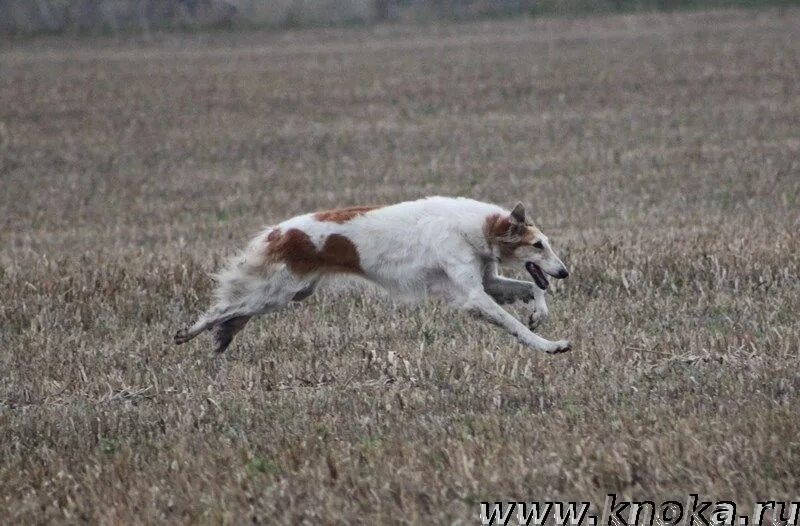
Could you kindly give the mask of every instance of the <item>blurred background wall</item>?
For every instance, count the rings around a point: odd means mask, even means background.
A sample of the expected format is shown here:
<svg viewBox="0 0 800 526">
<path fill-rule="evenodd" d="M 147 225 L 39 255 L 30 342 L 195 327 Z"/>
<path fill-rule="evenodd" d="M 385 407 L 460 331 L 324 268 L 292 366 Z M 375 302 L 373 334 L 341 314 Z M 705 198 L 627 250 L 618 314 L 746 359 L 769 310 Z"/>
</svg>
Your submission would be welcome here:
<svg viewBox="0 0 800 526">
<path fill-rule="evenodd" d="M 754 6 L 762 4 L 798 4 L 798 0 L 0 0 L 0 32 L 7 34 L 53 33 L 106 33 L 211 27 L 295 27 L 324 25 L 363 24 L 384 21 L 415 21 L 437 19 L 465 19 L 521 15 L 530 16 L 553 14 L 559 15 L 727 6 Z"/>
</svg>

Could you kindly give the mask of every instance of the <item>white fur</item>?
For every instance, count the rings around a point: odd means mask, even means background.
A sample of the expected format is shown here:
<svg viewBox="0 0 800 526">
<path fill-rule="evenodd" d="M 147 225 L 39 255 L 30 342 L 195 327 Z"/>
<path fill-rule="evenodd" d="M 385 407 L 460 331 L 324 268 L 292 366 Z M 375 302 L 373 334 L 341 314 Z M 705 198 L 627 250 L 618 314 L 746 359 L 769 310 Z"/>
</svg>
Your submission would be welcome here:
<svg viewBox="0 0 800 526">
<path fill-rule="evenodd" d="M 510 213 L 501 207 L 465 198 L 430 197 L 375 209 L 341 224 L 315 220 L 314 213 L 298 216 L 266 229 L 253 239 L 246 250 L 231 262 L 217 277 L 216 303 L 190 330 L 176 335 L 176 343 L 181 343 L 232 318 L 254 316 L 275 310 L 293 299 L 301 299 L 312 292 L 323 273 L 313 273 L 299 277 L 290 272 L 285 264 L 268 263 L 265 249 L 269 233 L 276 228 L 283 232 L 296 228 L 306 233 L 319 250 L 329 235 L 338 234 L 347 237 L 356 247 L 365 278 L 390 292 L 393 297 L 409 300 L 419 300 L 432 296 L 442 297 L 461 309 L 465 309 L 505 329 L 526 346 L 551 353 L 570 349 L 567 341 L 551 342 L 540 337 L 502 308 L 489 293 L 510 295 L 533 303 L 530 324 L 536 326 L 547 313 L 544 292 L 532 283 L 503 278 L 497 275 L 497 264 L 502 263 L 496 249 L 488 242 L 485 231 L 487 217 L 496 214 L 507 217 Z M 564 267 L 547 244 L 540 263 L 555 268 Z"/>
</svg>

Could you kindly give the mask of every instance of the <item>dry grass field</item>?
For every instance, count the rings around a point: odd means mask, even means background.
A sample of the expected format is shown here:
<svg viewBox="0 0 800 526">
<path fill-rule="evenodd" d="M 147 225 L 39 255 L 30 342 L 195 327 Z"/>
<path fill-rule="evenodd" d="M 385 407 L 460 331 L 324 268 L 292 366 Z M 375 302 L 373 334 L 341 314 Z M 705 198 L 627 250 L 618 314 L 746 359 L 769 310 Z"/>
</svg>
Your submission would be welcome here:
<svg viewBox="0 0 800 526">
<path fill-rule="evenodd" d="M 457 25 L 175 35 L 137 41 L 43 38 L 0 46 L 0 516 L 5 524 L 42 523 L 476 523 L 481 499 L 579 498 L 601 504 L 607 491 L 644 499 L 684 498 L 691 491 L 713 498 L 798 500 L 800 484 L 800 105 L 800 9 L 483 22 Z M 207 304 L 212 283 L 207 275 L 263 225 L 305 211 L 358 203 L 387 203 L 431 194 L 464 195 L 508 205 L 524 200 L 569 267 L 572 275 L 550 294 L 551 317 L 539 331 L 546 337 L 572 339 L 574 351 L 553 357 L 524 349 L 503 333 L 438 303 L 411 308 L 369 291 L 331 290 L 249 325 L 223 357 L 212 357 L 207 336 L 176 349 L 170 336 Z"/>
</svg>

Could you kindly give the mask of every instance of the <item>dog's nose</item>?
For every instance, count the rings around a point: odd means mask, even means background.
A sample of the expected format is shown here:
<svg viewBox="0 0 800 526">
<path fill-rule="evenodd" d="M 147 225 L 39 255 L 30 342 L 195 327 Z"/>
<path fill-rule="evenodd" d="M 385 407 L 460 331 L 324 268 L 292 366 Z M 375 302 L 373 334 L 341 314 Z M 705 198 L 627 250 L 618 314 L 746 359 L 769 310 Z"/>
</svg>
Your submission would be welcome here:
<svg viewBox="0 0 800 526">
<path fill-rule="evenodd" d="M 557 275 L 555 277 L 559 279 L 564 279 L 568 277 L 569 275 L 569 271 L 568 273 L 567 269 L 562 267 L 559 271 Z"/>
</svg>

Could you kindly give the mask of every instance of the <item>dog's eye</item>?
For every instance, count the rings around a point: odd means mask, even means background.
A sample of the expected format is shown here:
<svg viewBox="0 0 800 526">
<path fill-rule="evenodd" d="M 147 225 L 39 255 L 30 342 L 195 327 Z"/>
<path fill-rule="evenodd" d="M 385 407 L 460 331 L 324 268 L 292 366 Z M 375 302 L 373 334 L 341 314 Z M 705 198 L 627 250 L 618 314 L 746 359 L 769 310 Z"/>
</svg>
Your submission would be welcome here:
<svg viewBox="0 0 800 526">
<path fill-rule="evenodd" d="M 543 249 L 543 243 L 540 241 L 538 241 L 532 245 L 534 248 L 539 249 Z"/>
</svg>

